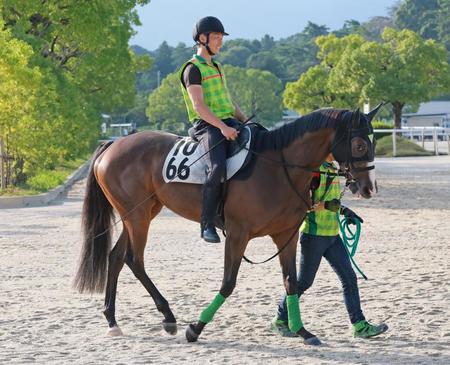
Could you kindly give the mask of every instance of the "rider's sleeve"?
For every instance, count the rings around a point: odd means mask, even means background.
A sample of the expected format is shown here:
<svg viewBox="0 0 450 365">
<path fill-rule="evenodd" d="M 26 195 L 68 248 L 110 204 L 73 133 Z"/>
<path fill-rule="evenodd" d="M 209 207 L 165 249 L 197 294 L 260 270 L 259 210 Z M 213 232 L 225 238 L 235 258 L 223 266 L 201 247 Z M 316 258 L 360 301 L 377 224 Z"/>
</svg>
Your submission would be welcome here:
<svg viewBox="0 0 450 365">
<path fill-rule="evenodd" d="M 200 71 L 196 65 L 192 64 L 188 64 L 190 65 L 187 65 L 183 72 L 183 83 L 185 87 L 186 88 L 190 86 L 191 85 L 200 85 L 202 84 L 202 80 Z"/>
</svg>

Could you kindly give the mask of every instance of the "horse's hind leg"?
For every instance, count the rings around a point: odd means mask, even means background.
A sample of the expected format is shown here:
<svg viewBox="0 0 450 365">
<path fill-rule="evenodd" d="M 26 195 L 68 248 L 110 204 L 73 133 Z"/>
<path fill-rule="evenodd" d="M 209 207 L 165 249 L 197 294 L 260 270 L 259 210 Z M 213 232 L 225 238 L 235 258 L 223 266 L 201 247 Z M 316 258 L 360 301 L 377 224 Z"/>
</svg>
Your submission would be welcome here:
<svg viewBox="0 0 450 365">
<path fill-rule="evenodd" d="M 122 332 L 118 326 L 115 317 L 115 304 L 117 287 L 118 277 L 121 270 L 123 268 L 125 255 L 128 244 L 128 234 L 124 226 L 124 228 L 115 246 L 109 255 L 108 270 L 108 274 L 105 297 L 105 305 L 104 314 L 108 322 L 109 329 L 108 334 L 114 336 L 118 336 L 122 335 Z"/>
<path fill-rule="evenodd" d="M 148 219 L 144 220 L 133 220 L 133 223 L 130 227 L 130 244 L 125 258 L 125 262 L 145 288 L 154 301 L 157 308 L 164 316 L 163 325 L 164 330 L 170 334 L 176 334 L 177 330 L 176 320 L 171 310 L 167 301 L 158 290 L 146 273 L 144 266 L 144 251 L 147 239 L 148 230 L 150 221 Z M 151 219 L 157 215 L 161 209 L 161 205 L 152 209 L 152 215 Z"/>
</svg>

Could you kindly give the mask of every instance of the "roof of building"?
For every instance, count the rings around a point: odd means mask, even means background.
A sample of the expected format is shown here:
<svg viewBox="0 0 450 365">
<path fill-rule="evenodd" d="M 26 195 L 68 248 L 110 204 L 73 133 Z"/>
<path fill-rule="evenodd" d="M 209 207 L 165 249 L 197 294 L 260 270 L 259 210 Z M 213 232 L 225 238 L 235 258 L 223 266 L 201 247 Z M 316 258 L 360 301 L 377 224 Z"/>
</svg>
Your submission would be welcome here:
<svg viewBox="0 0 450 365">
<path fill-rule="evenodd" d="M 404 113 L 403 115 L 404 117 L 433 116 L 444 116 L 450 113 L 450 101 L 429 101 L 431 102 L 421 103 L 418 109 L 417 113 Z"/>
<path fill-rule="evenodd" d="M 421 103 L 418 110 L 416 114 L 450 114 L 450 101 L 433 101 L 425 103 Z"/>
</svg>

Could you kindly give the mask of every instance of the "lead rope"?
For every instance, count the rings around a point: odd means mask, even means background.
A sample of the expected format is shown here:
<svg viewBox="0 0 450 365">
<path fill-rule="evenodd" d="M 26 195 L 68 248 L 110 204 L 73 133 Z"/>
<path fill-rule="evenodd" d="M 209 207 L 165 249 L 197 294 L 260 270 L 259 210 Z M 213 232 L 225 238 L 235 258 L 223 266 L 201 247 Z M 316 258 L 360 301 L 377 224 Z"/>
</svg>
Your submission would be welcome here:
<svg viewBox="0 0 450 365">
<path fill-rule="evenodd" d="M 353 265 L 363 278 L 367 280 L 368 278 L 358 266 L 353 258 L 355 255 L 358 247 L 361 231 L 361 222 L 356 219 L 351 221 L 353 223 L 350 223 L 350 218 L 344 217 L 340 220 L 339 213 L 336 213 L 337 218 L 344 246 Z M 355 222 L 355 227 L 354 232 L 349 226 Z"/>
</svg>

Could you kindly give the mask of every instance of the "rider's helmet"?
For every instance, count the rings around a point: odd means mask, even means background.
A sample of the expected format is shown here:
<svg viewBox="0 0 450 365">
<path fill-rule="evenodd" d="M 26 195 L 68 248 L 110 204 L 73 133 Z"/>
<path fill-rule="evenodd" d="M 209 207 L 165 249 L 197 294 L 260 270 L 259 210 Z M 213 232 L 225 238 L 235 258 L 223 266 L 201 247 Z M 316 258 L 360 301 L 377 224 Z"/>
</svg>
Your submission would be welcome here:
<svg viewBox="0 0 450 365">
<path fill-rule="evenodd" d="M 204 34 L 208 35 L 210 33 L 214 32 L 221 33 L 224 35 L 230 35 L 226 33 L 224 27 L 222 23 L 218 18 L 211 16 L 207 16 L 197 21 L 193 28 L 193 40 L 197 43 L 199 42 L 199 38 L 200 34 Z"/>
</svg>

